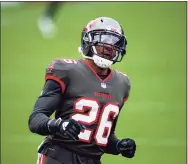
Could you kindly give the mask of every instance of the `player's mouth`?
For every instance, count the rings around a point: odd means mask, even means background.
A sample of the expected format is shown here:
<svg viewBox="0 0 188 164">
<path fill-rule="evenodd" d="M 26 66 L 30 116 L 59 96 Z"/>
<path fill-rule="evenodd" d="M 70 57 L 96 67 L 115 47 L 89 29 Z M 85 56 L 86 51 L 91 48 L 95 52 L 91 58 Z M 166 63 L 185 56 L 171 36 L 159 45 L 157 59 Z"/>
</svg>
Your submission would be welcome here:
<svg viewBox="0 0 188 164">
<path fill-rule="evenodd" d="M 104 58 L 110 60 L 112 57 L 110 53 L 104 53 L 103 56 Z"/>
</svg>

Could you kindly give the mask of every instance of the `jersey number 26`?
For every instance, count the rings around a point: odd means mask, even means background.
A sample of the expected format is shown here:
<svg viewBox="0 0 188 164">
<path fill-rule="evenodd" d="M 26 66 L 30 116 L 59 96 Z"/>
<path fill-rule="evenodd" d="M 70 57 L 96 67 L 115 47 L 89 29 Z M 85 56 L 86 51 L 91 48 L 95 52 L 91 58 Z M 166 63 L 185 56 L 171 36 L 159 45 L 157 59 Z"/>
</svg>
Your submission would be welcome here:
<svg viewBox="0 0 188 164">
<path fill-rule="evenodd" d="M 97 145 L 104 146 L 107 144 L 109 135 L 110 135 L 111 130 L 113 121 L 117 116 L 119 113 L 119 106 L 115 104 L 111 103 L 106 104 L 103 108 L 100 117 L 99 116 L 100 109 L 100 105 L 97 100 L 92 99 L 80 98 L 82 99 L 78 99 L 74 104 L 74 110 L 79 113 L 75 114 L 74 113 L 71 117 L 75 120 L 86 125 L 90 125 L 97 124 L 97 128 L 94 134 L 93 133 L 93 130 L 88 128 L 80 132 L 79 136 L 80 140 L 90 143 L 92 136 L 94 135 L 94 139 Z M 83 114 L 86 109 L 89 109 L 89 113 L 88 111 L 87 114 Z"/>
</svg>

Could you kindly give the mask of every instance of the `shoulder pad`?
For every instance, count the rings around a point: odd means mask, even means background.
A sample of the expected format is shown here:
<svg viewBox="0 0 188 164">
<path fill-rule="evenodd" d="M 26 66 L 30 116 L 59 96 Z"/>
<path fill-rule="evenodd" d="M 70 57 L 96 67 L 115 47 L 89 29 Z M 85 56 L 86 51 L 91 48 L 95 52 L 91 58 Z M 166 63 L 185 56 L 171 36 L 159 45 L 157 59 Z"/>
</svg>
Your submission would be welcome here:
<svg viewBox="0 0 188 164">
<path fill-rule="evenodd" d="M 125 90 L 124 101 L 123 99 L 124 103 L 128 100 L 126 99 L 128 99 L 131 86 L 129 77 L 128 76 L 128 75 L 116 70 L 122 82 L 126 89 Z"/>
<path fill-rule="evenodd" d="M 45 80 L 53 80 L 57 82 L 61 85 L 61 86 L 63 93 L 65 89 L 67 84 L 68 84 L 69 80 L 69 72 L 72 68 L 75 65 L 73 64 L 77 64 L 77 61 L 76 60 L 68 59 L 63 59 L 59 58 L 61 59 L 56 59 L 51 62 L 48 66 L 46 70 Z"/>
<path fill-rule="evenodd" d="M 46 71 L 58 70 L 62 70 L 67 69 L 68 66 L 70 69 L 71 65 L 77 64 L 77 61 L 72 59 L 65 59 L 59 58 L 54 60 L 49 64 L 49 65 Z"/>
<path fill-rule="evenodd" d="M 126 82 L 129 86 L 130 84 L 130 80 L 127 74 L 124 73 L 117 70 L 116 71 L 120 76 L 121 77 L 126 80 Z"/>
</svg>

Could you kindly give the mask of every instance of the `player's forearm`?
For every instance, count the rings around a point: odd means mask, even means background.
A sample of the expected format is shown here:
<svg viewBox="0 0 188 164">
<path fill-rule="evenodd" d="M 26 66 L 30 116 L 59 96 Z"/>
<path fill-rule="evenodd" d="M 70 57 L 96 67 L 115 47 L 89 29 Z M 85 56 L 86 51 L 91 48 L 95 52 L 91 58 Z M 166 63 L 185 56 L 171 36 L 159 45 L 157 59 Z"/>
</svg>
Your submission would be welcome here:
<svg viewBox="0 0 188 164">
<path fill-rule="evenodd" d="M 108 143 L 105 149 L 105 153 L 109 154 L 118 155 L 119 153 L 117 149 L 117 144 L 119 141 L 113 132 L 109 137 Z"/>
<path fill-rule="evenodd" d="M 37 101 L 36 102 L 35 106 L 32 113 L 31 114 L 29 118 L 29 128 L 31 132 L 36 133 L 42 135 L 49 135 L 50 133 L 48 129 L 47 122 L 51 119 L 49 118 L 54 111 L 54 110 L 57 106 L 58 101 L 56 97 L 50 95 L 48 96 L 44 95 L 44 96 L 39 97 Z"/>
<path fill-rule="evenodd" d="M 50 133 L 48 129 L 47 123 L 50 119 L 51 114 L 57 109 L 59 104 L 61 100 L 60 98 L 61 96 L 61 87 L 59 84 L 52 80 L 49 80 L 45 83 L 42 94 L 40 95 L 35 104 L 33 111 L 30 116 L 29 119 L 29 128 L 31 132 L 36 133 L 42 135 L 49 135 Z"/>
<path fill-rule="evenodd" d="M 50 133 L 48 127 L 48 125 L 47 124 L 50 119 L 45 114 L 41 113 L 34 113 L 36 112 L 32 113 L 30 117 L 29 118 L 29 128 L 31 132 L 36 133 L 40 135 L 49 135 Z"/>
</svg>

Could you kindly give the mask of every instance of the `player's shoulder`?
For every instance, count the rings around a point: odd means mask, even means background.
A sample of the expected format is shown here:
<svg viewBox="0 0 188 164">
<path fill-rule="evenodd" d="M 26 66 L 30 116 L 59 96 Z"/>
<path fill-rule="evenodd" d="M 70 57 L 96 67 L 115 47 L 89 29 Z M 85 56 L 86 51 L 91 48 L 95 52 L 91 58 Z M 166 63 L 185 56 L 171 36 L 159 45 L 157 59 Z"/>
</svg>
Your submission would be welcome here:
<svg viewBox="0 0 188 164">
<path fill-rule="evenodd" d="M 55 70 L 59 71 L 63 70 L 61 71 L 66 71 L 67 69 L 67 71 L 72 69 L 79 63 L 77 59 L 67 59 L 61 58 L 57 58 L 53 60 L 52 60 L 48 66 L 47 69 L 48 71 Z"/>
<path fill-rule="evenodd" d="M 117 76 L 120 81 L 124 81 L 123 82 L 128 84 L 129 86 L 130 84 L 130 79 L 128 75 L 118 70 L 113 70 L 115 71 Z"/>
</svg>

